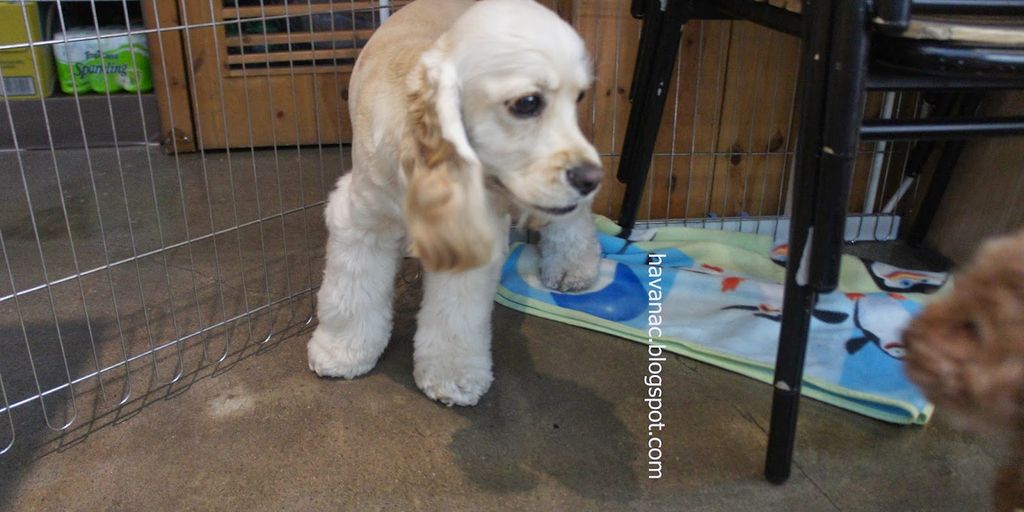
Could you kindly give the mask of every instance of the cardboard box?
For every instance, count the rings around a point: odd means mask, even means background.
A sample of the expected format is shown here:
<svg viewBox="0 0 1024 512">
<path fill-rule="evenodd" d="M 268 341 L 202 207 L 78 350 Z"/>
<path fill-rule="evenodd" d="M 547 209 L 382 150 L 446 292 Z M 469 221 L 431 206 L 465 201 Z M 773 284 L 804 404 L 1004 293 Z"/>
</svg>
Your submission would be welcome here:
<svg viewBox="0 0 1024 512">
<path fill-rule="evenodd" d="M 45 45 L 12 49 L 0 50 L 0 74 L 3 80 L 3 89 L 0 89 L 0 97 L 5 96 L 12 100 L 35 99 L 51 96 L 54 88 L 55 77 L 53 56 L 50 47 Z M 0 2 L 0 46 L 14 44 L 48 40 L 46 17 L 37 2 L 5 2 Z M 28 23 L 26 28 L 26 14 Z"/>
</svg>

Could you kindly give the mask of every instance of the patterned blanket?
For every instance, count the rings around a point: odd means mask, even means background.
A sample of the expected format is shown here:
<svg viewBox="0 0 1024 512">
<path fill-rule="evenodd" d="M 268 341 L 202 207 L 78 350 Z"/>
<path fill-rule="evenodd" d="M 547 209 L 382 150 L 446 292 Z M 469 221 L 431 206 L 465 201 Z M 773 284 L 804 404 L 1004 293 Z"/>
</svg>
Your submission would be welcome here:
<svg viewBox="0 0 1024 512">
<path fill-rule="evenodd" d="M 520 311 L 648 344 L 652 321 L 660 323 L 654 341 L 670 351 L 770 383 L 776 354 L 781 316 L 786 242 L 751 234 L 666 226 L 652 231 L 639 243 L 614 237 L 620 228 L 603 217 L 597 221 L 603 256 L 598 282 L 590 289 L 579 293 L 557 293 L 542 286 L 538 276 L 538 252 L 534 245 L 515 244 L 504 267 L 497 302 Z M 942 292 L 949 280 L 945 273 L 914 271 L 844 254 L 838 291 L 821 296 L 813 314 L 804 377 L 803 395 L 875 418 L 899 424 L 923 424 L 929 420 L 933 408 L 902 372 L 900 332 L 933 293 Z"/>
</svg>

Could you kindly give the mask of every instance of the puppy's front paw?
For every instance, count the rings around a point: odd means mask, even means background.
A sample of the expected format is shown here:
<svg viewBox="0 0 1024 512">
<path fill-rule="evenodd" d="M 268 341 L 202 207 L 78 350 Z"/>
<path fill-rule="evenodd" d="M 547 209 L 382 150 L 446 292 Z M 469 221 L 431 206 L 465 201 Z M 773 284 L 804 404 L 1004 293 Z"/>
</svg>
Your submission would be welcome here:
<svg viewBox="0 0 1024 512">
<path fill-rule="evenodd" d="M 333 337 L 319 327 L 314 333 L 307 346 L 309 368 L 321 377 L 342 377 L 346 379 L 350 379 L 369 372 L 376 364 L 379 354 L 355 350 L 348 344 Z"/>
<path fill-rule="evenodd" d="M 540 279 L 545 286 L 551 289 L 564 292 L 573 292 L 588 289 L 594 284 L 598 275 L 600 257 L 584 258 L 585 261 L 567 261 L 554 258 L 541 258 Z"/>
<path fill-rule="evenodd" d="M 457 359 L 438 363 L 429 363 L 418 362 L 414 370 L 414 378 L 419 388 L 430 398 L 448 405 L 471 406 L 476 405 L 483 394 L 487 392 L 493 380 L 492 372 L 488 365 L 478 361 L 474 364 L 461 364 Z"/>
</svg>

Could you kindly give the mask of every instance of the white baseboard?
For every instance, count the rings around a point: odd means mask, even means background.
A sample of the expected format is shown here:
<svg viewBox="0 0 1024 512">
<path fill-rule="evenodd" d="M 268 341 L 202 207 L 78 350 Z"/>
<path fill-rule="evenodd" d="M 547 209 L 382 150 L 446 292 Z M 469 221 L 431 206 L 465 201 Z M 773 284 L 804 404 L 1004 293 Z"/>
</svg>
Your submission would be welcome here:
<svg viewBox="0 0 1024 512">
<path fill-rule="evenodd" d="M 751 233 L 770 236 L 774 238 L 787 237 L 790 223 L 787 217 L 766 216 L 764 217 L 740 217 L 697 219 L 676 219 L 648 221 L 637 221 L 634 232 L 666 226 L 680 226 Z M 854 214 L 847 217 L 845 237 L 846 242 L 867 241 L 887 241 L 897 239 L 902 218 L 898 215 L 876 214 Z"/>
</svg>

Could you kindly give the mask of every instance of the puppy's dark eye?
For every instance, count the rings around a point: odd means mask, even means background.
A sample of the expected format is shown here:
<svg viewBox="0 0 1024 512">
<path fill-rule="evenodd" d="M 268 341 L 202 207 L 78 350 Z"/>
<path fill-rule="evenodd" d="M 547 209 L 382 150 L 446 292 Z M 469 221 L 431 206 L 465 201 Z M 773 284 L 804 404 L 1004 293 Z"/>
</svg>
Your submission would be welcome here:
<svg viewBox="0 0 1024 512">
<path fill-rule="evenodd" d="M 543 97 L 538 94 L 532 94 L 516 99 L 509 107 L 510 112 L 515 116 L 521 118 L 525 118 L 534 117 L 538 115 L 542 112 L 544 105 Z"/>
<path fill-rule="evenodd" d="M 584 99 L 585 93 L 584 91 L 581 91 L 578 96 L 577 99 L 577 103 L 581 102 Z"/>
</svg>

